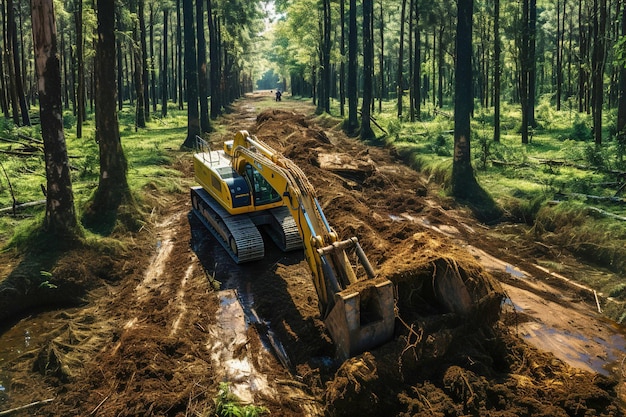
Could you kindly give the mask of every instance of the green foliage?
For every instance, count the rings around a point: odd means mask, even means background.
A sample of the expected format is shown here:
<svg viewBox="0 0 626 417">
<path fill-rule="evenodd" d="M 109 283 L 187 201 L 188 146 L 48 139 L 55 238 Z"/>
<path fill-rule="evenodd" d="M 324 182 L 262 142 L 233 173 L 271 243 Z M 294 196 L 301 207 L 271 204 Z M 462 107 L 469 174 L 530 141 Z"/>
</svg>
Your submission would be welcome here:
<svg viewBox="0 0 626 417">
<path fill-rule="evenodd" d="M 63 125 L 64 129 L 70 129 L 75 125 L 77 120 L 75 116 L 72 113 L 68 112 L 64 112 L 63 117 Z"/>
<path fill-rule="evenodd" d="M 219 390 L 217 395 L 214 399 L 216 409 L 214 414 L 219 417 L 256 417 L 269 414 L 269 410 L 265 407 L 252 405 L 241 405 L 238 397 L 231 392 L 230 385 L 226 382 L 221 382 L 219 385 Z"/>
<path fill-rule="evenodd" d="M 587 124 L 585 120 L 579 119 L 578 116 L 572 126 L 570 133 L 568 138 L 572 140 L 579 141 L 589 141 L 593 138 L 591 129 Z"/>
<path fill-rule="evenodd" d="M 626 294 L 626 283 L 620 283 L 614 287 L 610 290 L 609 295 L 610 297 L 623 299 Z"/>
<path fill-rule="evenodd" d="M 597 265 L 622 274 L 626 267 L 626 225 L 621 222 L 615 222 L 600 215 L 597 211 L 593 210 L 583 201 L 567 201 L 554 206 L 544 206 L 539 210 L 533 230 L 534 234 L 548 244 L 560 247 L 567 248 L 578 256 Z"/>
<path fill-rule="evenodd" d="M 430 144 L 430 148 L 435 155 L 442 156 L 452 156 L 451 148 L 452 150 L 452 145 L 448 139 L 449 137 L 444 134 L 440 134 L 436 135 L 435 139 Z"/>
</svg>

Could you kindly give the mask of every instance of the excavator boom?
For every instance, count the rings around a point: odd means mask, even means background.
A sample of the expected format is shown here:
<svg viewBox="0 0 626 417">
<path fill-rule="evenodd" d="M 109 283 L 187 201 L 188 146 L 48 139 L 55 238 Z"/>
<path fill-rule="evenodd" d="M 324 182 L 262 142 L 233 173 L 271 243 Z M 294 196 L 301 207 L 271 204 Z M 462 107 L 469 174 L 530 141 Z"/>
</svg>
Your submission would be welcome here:
<svg viewBox="0 0 626 417">
<path fill-rule="evenodd" d="M 394 303 L 394 288 L 389 280 L 377 276 L 355 236 L 341 241 L 326 218 L 316 196 L 315 190 L 303 172 L 295 163 L 244 131 L 239 131 L 232 140 L 225 143 L 223 156 L 230 159 L 230 176 L 243 176 L 252 189 L 260 184 L 268 184 L 276 195 L 271 204 L 288 210 L 297 228 L 312 275 L 314 285 L 318 296 L 321 315 L 337 348 L 337 355 L 344 359 L 384 343 L 393 337 L 395 320 Z M 212 190 L 204 179 L 202 158 L 195 156 L 196 177 L 207 191 Z M 243 198 L 243 191 L 239 193 L 231 187 L 225 198 L 216 201 L 222 206 L 236 198 Z M 229 223 L 238 217 L 237 210 L 244 211 L 243 207 L 226 213 Z M 205 198 L 201 190 L 192 191 L 192 198 Z M 209 219 L 219 230 L 219 220 L 211 213 Z M 209 200 L 205 203 L 194 204 L 194 208 L 215 203 Z M 244 210 L 255 211 L 254 204 Z M 257 200 L 256 195 L 253 191 L 251 200 Z M 349 255 L 353 254 L 354 266 Z M 213 212 L 220 212 L 219 206 Z M 237 247 L 230 252 L 238 252 Z"/>
</svg>

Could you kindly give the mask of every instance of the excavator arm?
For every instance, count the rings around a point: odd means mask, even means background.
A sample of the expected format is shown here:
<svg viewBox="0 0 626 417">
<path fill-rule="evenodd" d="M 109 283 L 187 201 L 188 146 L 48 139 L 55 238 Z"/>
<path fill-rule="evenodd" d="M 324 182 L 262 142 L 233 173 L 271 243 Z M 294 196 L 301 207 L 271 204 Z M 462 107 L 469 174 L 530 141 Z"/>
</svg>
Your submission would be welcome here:
<svg viewBox="0 0 626 417">
<path fill-rule="evenodd" d="M 340 241 L 324 214 L 313 187 L 303 172 L 295 163 L 251 136 L 245 131 L 239 131 L 231 143 L 225 144 L 225 151 L 232 156 L 232 168 L 241 173 L 251 166 L 282 196 L 296 223 L 303 242 L 306 259 L 312 272 L 313 282 L 318 296 L 321 314 L 337 348 L 339 356 L 345 358 L 384 343 L 393 337 L 395 319 L 393 285 L 389 280 L 377 277 L 356 237 Z M 361 268 L 353 267 L 348 252 L 354 252 Z"/>
</svg>

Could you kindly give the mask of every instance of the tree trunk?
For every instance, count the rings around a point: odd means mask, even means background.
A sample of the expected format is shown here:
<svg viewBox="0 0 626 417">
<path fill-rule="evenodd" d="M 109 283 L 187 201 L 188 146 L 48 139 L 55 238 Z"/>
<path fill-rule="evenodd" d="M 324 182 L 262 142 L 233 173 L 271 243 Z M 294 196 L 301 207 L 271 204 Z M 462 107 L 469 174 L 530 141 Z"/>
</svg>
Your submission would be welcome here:
<svg viewBox="0 0 626 417">
<path fill-rule="evenodd" d="M 494 94 L 493 100 L 494 104 L 494 136 L 493 138 L 494 142 L 500 142 L 501 135 L 500 116 L 501 108 L 500 104 L 501 94 L 501 52 L 500 29 L 500 0 L 494 0 L 494 76 L 494 80 L 493 84 Z"/>
<path fill-rule="evenodd" d="M 593 42 L 592 65 L 592 105 L 593 133 L 595 144 L 602 144 L 602 120 L 604 92 L 603 82 L 604 78 L 604 71 L 606 60 L 605 42 L 607 13 L 606 0 L 594 0 L 593 27 Z"/>
<path fill-rule="evenodd" d="M 136 100 L 135 109 L 135 128 L 146 128 L 146 108 L 144 90 L 144 81 L 143 77 L 144 73 L 144 56 L 140 47 L 142 34 L 140 28 L 139 22 L 134 22 L 132 30 L 132 34 L 133 38 L 132 47 L 133 56 L 135 65 L 133 71 Z M 132 0 L 130 3 L 131 12 L 136 13 L 143 8 L 138 6 L 137 1 L 142 4 L 144 0 Z"/>
<path fill-rule="evenodd" d="M 47 188 L 46 199 L 46 211 L 44 223 L 44 230 L 51 234 L 64 237 L 74 235 L 78 230 L 67 150 L 64 135 L 62 119 L 61 80 L 60 65 L 57 54 L 57 34 L 54 13 L 53 0 L 32 0 L 31 5 L 33 41 L 35 52 L 35 65 L 38 78 L 38 91 L 40 107 L 41 130 L 44 146 Z"/>
<path fill-rule="evenodd" d="M 588 60 L 589 54 L 589 36 L 590 28 L 586 18 L 583 12 L 583 1 L 579 1 L 578 14 L 579 22 L 580 26 L 579 31 L 579 44 L 578 71 L 579 75 L 578 86 L 578 101 L 579 107 L 578 111 L 582 113 L 589 109 L 589 104 L 588 95 L 589 90 L 588 86 L 589 82 Z"/>
<path fill-rule="evenodd" d="M 198 80 L 196 44 L 194 25 L 193 0 L 183 0 L 184 47 L 185 74 L 188 109 L 188 127 L 187 136 L 182 146 L 186 148 L 193 149 L 196 142 L 196 136 L 201 135 L 198 104 Z"/>
<path fill-rule="evenodd" d="M 124 86 L 124 59 L 123 55 L 122 42 L 120 38 L 116 38 L 117 52 L 116 56 L 117 60 L 117 80 L 118 92 L 117 96 L 118 104 L 118 109 L 120 112 L 123 108 L 123 104 L 125 91 Z M 117 8 L 116 11 L 117 30 L 123 33 L 124 29 L 121 17 L 121 9 Z"/>
<path fill-rule="evenodd" d="M 147 45 L 146 39 L 145 8 L 145 0 L 138 0 L 138 9 L 139 33 L 141 48 L 141 54 L 142 58 L 141 63 L 142 83 L 141 87 L 143 91 L 144 103 L 144 116 L 146 121 L 150 119 L 150 101 L 148 85 L 149 79 Z M 166 44 L 167 37 L 163 36 L 164 42 Z"/>
<path fill-rule="evenodd" d="M 13 45 L 15 65 L 16 85 L 20 106 L 22 118 L 22 123 L 25 127 L 31 125 L 29 110 L 29 101 L 27 100 L 26 87 L 25 89 L 26 81 L 26 62 L 24 58 L 24 45 L 22 33 L 23 26 L 22 21 L 21 11 L 20 9 L 19 18 L 19 27 L 15 21 L 15 27 L 13 33 Z M 20 34 L 19 43 L 18 40 L 18 28 Z"/>
<path fill-rule="evenodd" d="M 438 107 L 441 108 L 443 107 L 443 95 L 444 66 L 445 64 L 444 53 L 445 51 L 443 42 L 445 30 L 445 24 L 442 22 L 439 28 L 438 47 L 437 59 L 438 65 L 438 73 L 437 77 L 438 83 Z"/>
<path fill-rule="evenodd" d="M 203 133 L 212 131 L 209 119 L 209 112 L 206 63 L 206 46 L 204 24 L 204 19 L 203 0 L 196 0 L 196 17 L 197 47 L 198 91 L 200 110 L 200 126 L 202 134 Z"/>
<path fill-rule="evenodd" d="M 74 13 L 76 36 L 76 51 L 75 55 L 76 63 L 76 74 L 77 78 L 76 83 L 76 118 L 77 116 L 76 132 L 77 138 L 82 138 L 82 126 L 85 121 L 86 116 L 85 105 L 85 86 L 84 63 L 84 47 L 83 24 L 83 4 L 82 0 L 76 0 L 74 4 L 75 9 Z"/>
<path fill-rule="evenodd" d="M 10 30 L 7 34 L 8 40 L 8 44 L 10 47 L 10 58 L 12 58 L 13 78 L 13 83 L 15 90 L 16 100 L 14 103 L 14 113 L 15 115 L 18 105 L 22 120 L 22 125 L 26 126 L 30 126 L 30 120 L 27 103 L 25 98 L 22 75 L 21 60 L 19 55 L 17 29 L 17 25 L 14 14 L 13 0 L 7 0 L 7 25 Z M 19 124 L 19 118 L 16 123 Z"/>
<path fill-rule="evenodd" d="M 522 30 L 520 50 L 520 80 L 519 84 L 520 88 L 521 116 L 521 135 L 522 143 L 525 144 L 529 143 L 528 133 L 529 98 L 528 90 L 529 58 L 529 18 L 530 0 L 522 0 Z"/>
<path fill-rule="evenodd" d="M 419 0 L 414 0 L 414 51 L 413 58 L 414 62 L 413 66 L 412 83 L 413 95 L 412 93 L 413 101 L 413 105 L 414 117 L 412 113 L 412 120 L 416 119 L 417 121 L 421 121 L 421 53 L 420 18 L 420 4 Z"/>
<path fill-rule="evenodd" d="M 207 15 L 209 35 L 210 75 L 209 73 L 210 80 L 211 108 L 210 112 L 211 118 L 216 118 L 221 112 L 221 102 L 220 83 L 221 77 L 220 70 L 219 47 L 216 21 L 216 17 L 213 12 L 212 4 L 212 0 L 207 0 Z"/>
<path fill-rule="evenodd" d="M 353 134 L 358 130 L 357 107 L 358 107 L 357 78 L 356 74 L 358 70 L 357 66 L 358 48 L 357 19 L 357 4 L 356 0 L 350 0 L 349 21 L 348 48 L 348 72 L 347 87 L 348 109 L 348 119 L 345 128 L 348 134 Z"/>
<path fill-rule="evenodd" d="M 566 0 L 557 0 L 556 6 L 557 12 L 556 18 L 557 22 L 556 43 L 556 66 L 555 70 L 556 74 L 555 86 L 556 104 L 556 110 L 560 111 L 561 109 L 563 75 L 563 46 Z M 561 4 L 564 10 L 561 13 Z"/>
<path fill-rule="evenodd" d="M 370 118 L 371 114 L 371 107 L 373 96 L 373 85 L 374 55 L 372 26 L 373 10 L 373 0 L 363 0 L 363 91 L 363 100 L 361 109 L 362 115 L 360 134 L 361 140 L 368 140 L 374 138 L 375 136 L 371 126 Z"/>
<path fill-rule="evenodd" d="M 320 80 L 323 87 L 322 89 L 321 104 L 321 109 L 327 113 L 330 113 L 330 97 L 331 75 L 330 60 L 332 44 L 331 41 L 331 7 L 330 0 L 322 0 L 323 12 L 323 28 L 322 51 L 322 70 L 320 76 Z"/>
<path fill-rule="evenodd" d="M 529 7 L 529 18 L 528 22 L 529 26 L 528 51 L 528 59 L 527 63 L 528 67 L 528 124 L 533 128 L 537 126 L 535 118 L 536 85 L 536 39 L 537 35 L 536 26 L 536 19 L 537 9 L 536 0 L 530 0 Z"/>
<path fill-rule="evenodd" d="M 380 6 L 379 11 L 379 40 L 380 44 L 379 67 L 379 90 L 378 111 L 382 113 L 382 102 L 385 97 L 385 92 L 384 94 L 386 83 L 385 84 L 384 73 L 385 44 L 384 39 L 384 13 L 383 2 L 384 1 L 380 0 L 379 5 Z"/>
<path fill-rule="evenodd" d="M 400 118 L 402 117 L 403 109 L 403 75 L 404 53 L 404 26 L 406 11 L 406 4 L 407 0 L 402 0 L 401 7 L 400 28 L 398 52 L 398 63 L 396 84 L 397 98 L 397 117 Z"/>
<path fill-rule="evenodd" d="M 96 51 L 94 67 L 96 88 L 95 100 L 96 122 L 96 140 L 99 145 L 100 165 L 100 172 L 98 188 L 95 194 L 91 211 L 95 220 L 103 221 L 107 213 L 115 212 L 123 201 L 130 197 L 130 193 L 126 177 L 127 169 L 127 162 L 121 144 L 116 99 L 117 90 L 115 72 L 111 70 L 111 63 L 116 61 L 115 22 L 114 16 L 115 0 L 97 0 L 97 24 Z"/>
<path fill-rule="evenodd" d="M 163 56 L 161 70 L 161 78 L 162 100 L 161 117 L 167 117 L 168 88 L 168 29 L 169 25 L 168 24 L 169 10 L 166 6 L 163 10 Z"/>
<path fill-rule="evenodd" d="M 152 111 L 156 112 L 157 110 L 156 104 L 157 106 L 156 80 L 156 76 L 154 44 L 154 40 L 155 18 L 154 7 L 155 5 L 152 1 L 149 5 L 149 47 L 150 61 L 149 59 L 150 67 L 149 73 L 150 81 L 150 95 L 152 103 Z"/>
<path fill-rule="evenodd" d="M 458 0 L 458 18 L 456 32 L 456 57 L 455 80 L 454 121 L 454 151 L 451 186 L 453 195 L 460 198 L 466 198 L 471 197 L 470 193 L 474 190 L 475 180 L 471 163 L 470 146 L 470 117 L 473 105 L 472 82 L 472 30 L 473 0 Z"/>
<path fill-rule="evenodd" d="M 179 110 L 183 110 L 184 106 L 183 81 L 184 76 L 183 73 L 183 67 L 182 63 L 183 59 L 182 46 L 182 37 L 181 14 L 182 11 L 181 6 L 181 0 L 176 0 L 177 20 L 176 32 L 177 52 L 177 62 L 178 84 L 178 106 Z"/>
<path fill-rule="evenodd" d="M 342 58 L 340 63 L 339 80 L 339 92 L 340 116 L 343 117 L 345 116 L 345 102 L 346 98 L 345 89 L 345 79 L 346 75 L 345 62 L 345 6 L 345 0 L 339 0 L 340 4 L 340 23 L 341 27 L 340 48 L 340 54 Z"/>
<path fill-rule="evenodd" d="M 620 69 L 619 80 L 619 95 L 618 100 L 617 123 L 618 140 L 622 146 L 626 147 L 626 66 L 622 65 Z M 622 6 L 621 25 L 621 36 L 626 37 L 626 6 Z"/>
</svg>

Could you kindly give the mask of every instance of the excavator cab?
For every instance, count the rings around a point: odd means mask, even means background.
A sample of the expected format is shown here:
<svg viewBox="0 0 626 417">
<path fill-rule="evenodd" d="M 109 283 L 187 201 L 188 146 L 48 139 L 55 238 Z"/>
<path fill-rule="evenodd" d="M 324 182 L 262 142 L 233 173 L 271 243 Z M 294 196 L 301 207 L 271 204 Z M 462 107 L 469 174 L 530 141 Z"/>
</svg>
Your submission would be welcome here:
<svg viewBox="0 0 626 417">
<path fill-rule="evenodd" d="M 245 169 L 245 177 L 249 184 L 252 191 L 254 206 L 261 206 L 278 202 L 282 200 L 282 196 L 278 193 L 260 173 L 257 169 L 250 164 L 246 164 Z"/>
</svg>

